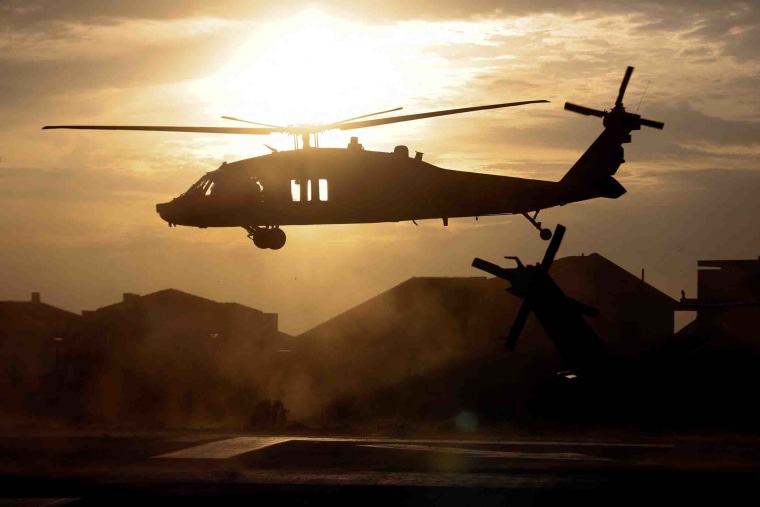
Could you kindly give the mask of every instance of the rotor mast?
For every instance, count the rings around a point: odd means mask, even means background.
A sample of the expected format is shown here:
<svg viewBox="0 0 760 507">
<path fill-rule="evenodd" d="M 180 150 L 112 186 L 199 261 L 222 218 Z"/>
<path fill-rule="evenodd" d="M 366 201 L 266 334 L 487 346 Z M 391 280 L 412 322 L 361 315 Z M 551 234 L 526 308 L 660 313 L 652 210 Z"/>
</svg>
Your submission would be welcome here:
<svg viewBox="0 0 760 507">
<path fill-rule="evenodd" d="M 305 132 L 300 134 L 302 145 L 302 149 L 308 149 L 312 147 L 311 142 L 311 138 L 312 132 Z M 319 147 L 318 138 L 318 132 L 313 132 L 314 138 L 314 147 Z M 297 147 L 297 139 L 298 135 L 296 135 L 296 149 Z"/>
</svg>

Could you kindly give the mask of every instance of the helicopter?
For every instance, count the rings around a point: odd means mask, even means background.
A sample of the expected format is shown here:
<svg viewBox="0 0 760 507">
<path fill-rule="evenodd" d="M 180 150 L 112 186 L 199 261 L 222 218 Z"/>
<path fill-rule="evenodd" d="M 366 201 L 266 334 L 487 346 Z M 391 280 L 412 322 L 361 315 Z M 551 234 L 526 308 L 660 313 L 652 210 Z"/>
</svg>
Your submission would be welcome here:
<svg viewBox="0 0 760 507">
<path fill-rule="evenodd" d="M 423 161 L 423 152 L 411 157 L 406 146 L 396 146 L 392 152 L 366 151 L 354 136 L 346 148 L 319 148 L 318 133 L 331 129 L 350 130 L 463 113 L 549 102 L 543 99 L 478 106 L 372 119 L 365 118 L 400 110 L 396 108 L 326 124 L 281 126 L 259 123 L 228 116 L 222 118 L 257 125 L 243 128 L 213 127 L 94 125 L 66 125 L 46 126 L 42 129 L 124 130 L 259 135 L 286 133 L 294 136 L 295 150 L 282 151 L 269 147 L 269 154 L 224 164 L 204 175 L 184 193 L 170 201 L 156 205 L 156 211 L 170 226 L 217 227 L 243 227 L 257 248 L 279 250 L 287 239 L 282 226 L 297 225 L 374 223 L 442 219 L 447 226 L 449 218 L 521 214 L 538 230 L 543 241 L 551 239 L 552 233 L 536 219 L 542 209 L 600 197 L 616 199 L 627 191 L 613 176 L 624 161 L 622 144 L 631 142 L 630 132 L 645 126 L 662 130 L 664 124 L 625 111 L 622 100 L 634 67 L 627 67 L 614 107 L 607 112 L 565 102 L 566 111 L 603 118 L 604 130 L 559 182 L 465 172 L 441 168 Z"/>
</svg>

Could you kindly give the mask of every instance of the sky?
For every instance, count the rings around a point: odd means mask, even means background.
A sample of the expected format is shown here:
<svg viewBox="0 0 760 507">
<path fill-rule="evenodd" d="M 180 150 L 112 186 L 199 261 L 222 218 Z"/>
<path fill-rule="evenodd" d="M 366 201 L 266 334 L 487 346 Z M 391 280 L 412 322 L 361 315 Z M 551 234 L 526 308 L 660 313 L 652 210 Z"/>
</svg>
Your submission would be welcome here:
<svg viewBox="0 0 760 507">
<path fill-rule="evenodd" d="M 352 134 L 369 150 L 390 151 L 400 143 L 425 153 L 425 161 L 451 169 L 558 181 L 602 130 L 600 120 L 563 111 L 565 101 L 600 109 L 612 107 L 627 65 L 636 67 L 624 100 L 628 110 L 665 123 L 664 130 L 636 130 L 617 177 L 629 192 L 618 200 L 599 199 L 543 211 L 539 218 L 550 228 L 560 222 L 569 228 L 559 256 L 597 252 L 637 275 L 645 268 L 646 281 L 673 297 L 696 295 L 696 260 L 756 258 L 760 255 L 760 120 L 760 5 L 754 2 L 698 1 L 433 1 L 360 3 L 344 1 L 67 1 L 3 0 L 0 7 L 0 300 L 24 300 L 35 290 L 50 304 L 76 312 L 118 302 L 124 292 L 144 294 L 171 287 L 219 301 L 233 301 L 280 315 L 280 329 L 296 335 L 414 276 L 481 276 L 470 264 L 476 256 L 496 262 L 505 255 L 520 255 L 525 262 L 538 262 L 546 245 L 522 217 L 494 217 L 413 223 L 287 227 L 286 247 L 278 251 L 255 249 L 242 229 L 168 228 L 155 212 L 155 203 L 168 201 L 221 163 L 267 154 L 265 144 L 288 150 L 293 141 L 283 134 L 264 137 L 134 132 L 42 131 L 41 126 L 59 124 L 131 124 L 237 126 L 219 117 L 227 114 L 265 123 L 327 122 L 403 105 L 404 113 L 542 98 L 552 102 L 323 135 L 320 146 L 344 147 Z"/>
</svg>

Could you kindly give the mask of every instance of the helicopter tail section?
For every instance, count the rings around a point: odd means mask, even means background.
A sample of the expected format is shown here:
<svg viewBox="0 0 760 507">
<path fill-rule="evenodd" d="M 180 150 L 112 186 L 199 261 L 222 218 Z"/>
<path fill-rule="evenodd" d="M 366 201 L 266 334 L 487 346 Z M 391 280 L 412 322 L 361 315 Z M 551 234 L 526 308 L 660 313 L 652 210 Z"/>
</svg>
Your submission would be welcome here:
<svg viewBox="0 0 760 507">
<path fill-rule="evenodd" d="M 658 129 L 665 127 L 662 122 L 646 119 L 637 114 L 627 112 L 623 104 L 623 98 L 629 81 L 634 69 L 629 66 L 624 75 L 614 107 L 609 111 L 598 110 L 570 103 L 565 103 L 565 109 L 583 115 L 602 118 L 605 129 L 560 181 L 570 195 L 568 197 L 574 200 L 581 200 L 598 197 L 618 198 L 626 192 L 623 186 L 613 177 L 624 161 L 624 150 L 622 145 L 631 142 L 631 131 L 640 130 L 642 126 Z"/>
<path fill-rule="evenodd" d="M 564 176 L 559 182 L 572 194 L 576 194 L 580 197 L 589 198 L 597 197 L 618 198 L 627 191 L 613 176 L 624 162 L 624 150 L 622 144 L 630 142 L 631 138 L 629 129 L 607 127 Z"/>
</svg>

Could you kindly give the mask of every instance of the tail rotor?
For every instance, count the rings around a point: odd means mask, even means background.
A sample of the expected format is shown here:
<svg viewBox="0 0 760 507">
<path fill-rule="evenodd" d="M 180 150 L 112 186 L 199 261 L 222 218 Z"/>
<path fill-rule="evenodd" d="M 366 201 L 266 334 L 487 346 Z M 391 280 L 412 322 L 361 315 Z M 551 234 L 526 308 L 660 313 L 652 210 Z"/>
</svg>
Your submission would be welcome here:
<svg viewBox="0 0 760 507">
<path fill-rule="evenodd" d="M 643 126 L 663 130 L 664 123 L 657 121 L 642 118 L 638 114 L 626 112 L 623 103 L 623 99 L 629 82 L 634 69 L 634 67 L 628 66 L 620 86 L 618 95 L 615 102 L 613 109 L 609 111 L 595 109 L 567 102 L 565 104 L 564 109 L 573 112 L 584 115 L 603 118 L 604 126 L 608 127 L 612 125 L 619 124 L 628 130 L 638 130 Z"/>
</svg>

